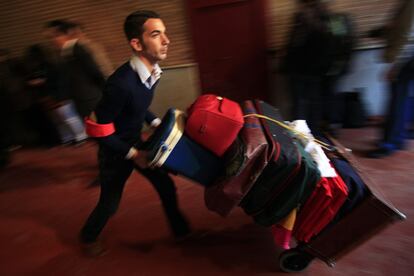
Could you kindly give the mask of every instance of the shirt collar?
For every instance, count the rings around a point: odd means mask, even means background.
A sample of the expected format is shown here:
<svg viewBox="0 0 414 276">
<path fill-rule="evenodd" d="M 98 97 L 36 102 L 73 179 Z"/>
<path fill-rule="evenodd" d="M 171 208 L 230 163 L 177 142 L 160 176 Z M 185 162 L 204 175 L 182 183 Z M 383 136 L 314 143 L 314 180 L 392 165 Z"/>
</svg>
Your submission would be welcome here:
<svg viewBox="0 0 414 276">
<path fill-rule="evenodd" d="M 133 55 L 130 60 L 130 65 L 135 72 L 139 75 L 141 82 L 149 88 L 151 88 L 156 81 L 160 78 L 162 71 L 158 64 L 155 64 L 152 72 L 149 71 L 145 65 L 138 56 L 134 55 Z"/>
<path fill-rule="evenodd" d="M 73 48 L 76 43 L 77 43 L 78 39 L 73 39 L 66 41 L 63 45 L 61 51 L 61 55 L 63 56 L 69 53 L 71 53 Z"/>
</svg>

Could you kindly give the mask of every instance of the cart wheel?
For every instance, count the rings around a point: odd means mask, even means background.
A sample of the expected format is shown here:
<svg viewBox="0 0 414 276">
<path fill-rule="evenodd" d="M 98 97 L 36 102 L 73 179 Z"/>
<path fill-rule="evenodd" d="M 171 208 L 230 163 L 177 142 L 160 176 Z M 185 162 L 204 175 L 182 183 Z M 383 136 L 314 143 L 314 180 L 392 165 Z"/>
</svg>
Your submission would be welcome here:
<svg viewBox="0 0 414 276">
<path fill-rule="evenodd" d="M 280 254 L 279 259 L 279 265 L 282 271 L 290 273 L 301 272 L 305 270 L 309 265 L 313 259 L 314 257 L 307 253 L 301 250 L 295 248 L 287 250 Z"/>
</svg>

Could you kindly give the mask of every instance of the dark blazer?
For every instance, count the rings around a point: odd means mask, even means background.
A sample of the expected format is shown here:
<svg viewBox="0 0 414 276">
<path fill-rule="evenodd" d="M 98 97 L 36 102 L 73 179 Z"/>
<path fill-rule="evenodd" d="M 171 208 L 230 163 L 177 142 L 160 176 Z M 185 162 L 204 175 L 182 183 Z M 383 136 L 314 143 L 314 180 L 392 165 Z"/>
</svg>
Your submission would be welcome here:
<svg viewBox="0 0 414 276">
<path fill-rule="evenodd" d="M 94 109 L 102 96 L 102 92 L 105 82 L 105 78 L 103 74 L 100 70 L 91 53 L 83 46 L 79 43 L 76 43 L 72 49 L 68 49 L 68 53 L 66 53 L 62 59 L 61 68 L 61 75 L 60 88 L 62 97 L 73 99 L 80 115 L 83 117 L 89 115 Z"/>
</svg>

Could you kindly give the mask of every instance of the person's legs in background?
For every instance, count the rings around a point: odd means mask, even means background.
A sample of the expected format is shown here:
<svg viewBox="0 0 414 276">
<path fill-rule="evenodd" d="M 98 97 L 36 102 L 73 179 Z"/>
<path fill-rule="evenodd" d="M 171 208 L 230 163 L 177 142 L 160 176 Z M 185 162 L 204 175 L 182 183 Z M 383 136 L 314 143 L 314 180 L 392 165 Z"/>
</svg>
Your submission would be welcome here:
<svg viewBox="0 0 414 276">
<path fill-rule="evenodd" d="M 87 139 L 88 137 L 86 134 L 83 122 L 78 114 L 74 105 L 73 101 L 67 101 L 63 104 L 54 110 L 58 117 L 58 125 L 62 125 L 59 128 L 62 142 L 66 143 L 68 138 L 73 136 L 74 142 L 81 142 Z M 67 133 L 70 131 L 71 135 Z"/>
<path fill-rule="evenodd" d="M 339 96 L 335 92 L 335 85 L 338 79 L 335 75 L 331 77 L 326 77 L 322 82 L 322 111 L 323 131 L 327 132 L 334 137 L 338 135 L 338 131 L 341 127 L 342 116 L 342 112 L 341 105 L 344 104 L 340 102 Z"/>
<path fill-rule="evenodd" d="M 292 111 L 291 113 L 293 117 L 292 120 L 302 119 L 306 119 L 307 107 L 308 103 L 307 100 L 306 95 L 304 92 L 306 88 L 306 83 L 304 77 L 294 75 L 289 78 L 291 79 L 290 80 L 289 85 L 292 96 L 293 101 L 292 106 Z"/>
<path fill-rule="evenodd" d="M 369 157 L 374 158 L 379 158 L 387 156 L 391 154 L 396 150 L 404 149 L 405 131 L 405 120 L 407 116 L 408 94 L 411 88 L 409 84 L 413 81 L 405 78 L 400 78 L 391 84 L 391 93 L 387 116 L 386 119 L 384 128 L 383 139 L 378 148 L 368 154 Z"/>
<path fill-rule="evenodd" d="M 306 120 L 309 127 L 313 133 L 318 133 L 322 130 L 323 122 L 323 110 L 324 106 L 323 99 L 323 93 L 322 78 L 318 77 L 310 77 L 306 84 L 305 93 L 307 93 L 308 100 Z"/>
<path fill-rule="evenodd" d="M 292 106 L 293 112 L 292 111 L 293 116 L 292 120 L 306 120 L 309 127 L 312 131 L 319 131 L 321 126 L 322 120 L 322 82 L 320 77 L 314 76 L 292 76 L 290 80 L 290 90 L 293 95 L 293 102 Z"/>
<path fill-rule="evenodd" d="M 10 158 L 10 154 L 8 148 L 8 144 L 5 138 L 5 136 L 2 131 L 2 133 L 0 133 L 0 170 L 4 168 L 9 164 Z"/>
<path fill-rule="evenodd" d="M 405 138 L 408 139 L 414 139 L 414 80 L 411 80 L 408 89 L 409 89 L 408 94 L 406 109 L 406 116 L 404 120 L 405 127 Z"/>
</svg>

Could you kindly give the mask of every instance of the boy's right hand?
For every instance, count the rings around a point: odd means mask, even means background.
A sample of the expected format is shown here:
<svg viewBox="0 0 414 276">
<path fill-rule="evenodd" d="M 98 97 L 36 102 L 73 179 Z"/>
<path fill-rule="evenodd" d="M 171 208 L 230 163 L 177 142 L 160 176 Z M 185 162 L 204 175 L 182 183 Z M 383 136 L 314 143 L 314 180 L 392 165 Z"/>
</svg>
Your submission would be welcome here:
<svg viewBox="0 0 414 276">
<path fill-rule="evenodd" d="M 139 167 L 143 169 L 147 168 L 149 167 L 148 163 L 148 159 L 147 158 L 148 152 L 144 150 L 139 150 L 136 155 L 133 159 L 134 163 Z"/>
</svg>

